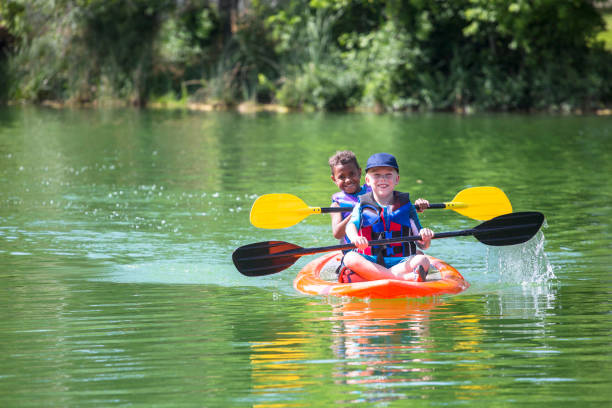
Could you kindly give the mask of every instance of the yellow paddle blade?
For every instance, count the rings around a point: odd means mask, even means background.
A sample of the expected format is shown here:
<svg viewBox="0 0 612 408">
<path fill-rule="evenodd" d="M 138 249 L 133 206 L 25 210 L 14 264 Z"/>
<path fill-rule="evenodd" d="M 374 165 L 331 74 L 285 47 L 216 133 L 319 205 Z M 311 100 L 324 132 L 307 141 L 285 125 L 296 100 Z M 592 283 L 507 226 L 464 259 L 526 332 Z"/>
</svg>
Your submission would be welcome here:
<svg viewBox="0 0 612 408">
<path fill-rule="evenodd" d="M 454 197 L 452 202 L 445 203 L 446 207 L 455 211 L 462 215 L 478 220 L 488 220 L 498 216 L 512 212 L 512 207 L 510 201 L 502 190 L 496 187 L 473 187 L 462 190 Z"/>
<path fill-rule="evenodd" d="M 300 198 L 290 194 L 266 194 L 259 197 L 254 203 L 251 209 L 250 216 L 250 223 L 256 227 L 267 229 L 276 229 L 287 228 L 296 224 L 308 216 L 315 213 L 320 213 L 320 207 L 310 207 Z"/>
</svg>

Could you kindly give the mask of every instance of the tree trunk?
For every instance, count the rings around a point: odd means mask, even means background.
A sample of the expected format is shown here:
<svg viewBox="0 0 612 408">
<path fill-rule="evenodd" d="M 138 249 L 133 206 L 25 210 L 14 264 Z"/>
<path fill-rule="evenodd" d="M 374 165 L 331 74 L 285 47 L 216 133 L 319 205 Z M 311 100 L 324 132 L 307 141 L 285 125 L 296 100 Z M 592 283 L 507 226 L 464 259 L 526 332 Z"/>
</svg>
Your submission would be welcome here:
<svg viewBox="0 0 612 408">
<path fill-rule="evenodd" d="M 218 7 L 219 11 L 220 25 L 221 36 L 222 46 L 228 43 L 232 36 L 237 30 L 238 4 L 238 0 L 219 0 Z"/>
</svg>

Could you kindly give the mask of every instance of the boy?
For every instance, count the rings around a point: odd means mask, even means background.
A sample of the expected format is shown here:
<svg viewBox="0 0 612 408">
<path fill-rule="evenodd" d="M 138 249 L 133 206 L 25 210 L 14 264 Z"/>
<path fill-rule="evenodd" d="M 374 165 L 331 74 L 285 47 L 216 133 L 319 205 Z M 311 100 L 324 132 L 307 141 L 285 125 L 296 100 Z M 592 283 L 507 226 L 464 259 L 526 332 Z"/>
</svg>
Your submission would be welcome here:
<svg viewBox="0 0 612 408">
<path fill-rule="evenodd" d="M 365 184 L 360 186 L 362 172 L 355 155 L 352 151 L 344 150 L 346 151 L 338 151 L 329 159 L 329 163 L 331 171 L 331 179 L 341 191 L 332 195 L 332 207 L 355 207 L 359 202 L 359 196 L 372 190 Z M 339 213 L 331 213 L 332 229 L 334 237 L 340 240 L 340 244 L 349 242 L 345 238 L 345 228 L 350 218 L 349 216 L 353 208 L 348 208 L 347 212 Z"/>
<path fill-rule="evenodd" d="M 338 280 L 345 282 L 385 279 L 403 279 L 424 282 L 431 263 L 417 248 L 428 249 L 434 233 L 431 229 L 421 227 L 414 205 L 410 202 L 408 193 L 401 193 L 394 190 L 399 181 L 399 169 L 395 157 L 387 153 L 378 153 L 369 157 L 366 168 L 366 184 L 370 186 L 372 191 L 361 196 L 359 205 L 355 207 L 345 228 L 348 239 L 355 244 L 358 250 L 349 252 L 343 257 L 343 264 L 348 270 L 342 270 Z M 423 240 L 416 242 L 406 242 L 380 246 L 368 247 L 369 240 L 383 239 L 398 236 L 409 236 L 419 234 Z M 415 203 L 420 207 L 426 208 L 429 202 L 420 199 Z"/>
</svg>

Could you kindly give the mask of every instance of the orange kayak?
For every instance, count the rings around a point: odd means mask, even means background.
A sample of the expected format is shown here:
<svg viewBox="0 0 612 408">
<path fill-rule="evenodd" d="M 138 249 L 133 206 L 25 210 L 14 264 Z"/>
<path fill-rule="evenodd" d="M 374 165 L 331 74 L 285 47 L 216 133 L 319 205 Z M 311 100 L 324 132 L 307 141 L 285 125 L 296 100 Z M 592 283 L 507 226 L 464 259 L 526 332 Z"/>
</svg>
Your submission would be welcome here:
<svg viewBox="0 0 612 408">
<path fill-rule="evenodd" d="M 326 254 L 313 260 L 302 269 L 294 280 L 295 289 L 305 294 L 328 296 L 345 296 L 363 298 L 389 298 L 434 296 L 444 294 L 456 294 L 468 288 L 469 284 L 457 270 L 448 264 L 436 258 L 427 255 L 432 265 L 437 271 L 431 271 L 426 282 L 417 282 L 389 279 L 363 282 L 347 283 L 340 283 L 336 281 L 324 280 L 321 276 L 322 271 L 334 278 L 335 273 L 330 273 L 340 262 L 343 253 L 339 251 Z"/>
</svg>

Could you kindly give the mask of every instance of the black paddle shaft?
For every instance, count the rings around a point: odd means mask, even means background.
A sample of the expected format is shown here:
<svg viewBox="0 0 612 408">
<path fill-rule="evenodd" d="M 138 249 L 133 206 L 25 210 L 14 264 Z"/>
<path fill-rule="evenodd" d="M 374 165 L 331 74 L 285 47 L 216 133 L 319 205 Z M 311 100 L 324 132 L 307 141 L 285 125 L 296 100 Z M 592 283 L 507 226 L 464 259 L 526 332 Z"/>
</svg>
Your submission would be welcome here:
<svg viewBox="0 0 612 408">
<path fill-rule="evenodd" d="M 354 207 L 350 206 L 343 206 L 339 207 L 320 207 L 321 213 L 337 213 L 350 212 L 352 211 Z M 426 208 L 428 209 L 444 209 L 446 208 L 446 204 L 442 203 L 436 203 L 438 204 L 433 203 L 435 204 L 431 204 Z"/>
<path fill-rule="evenodd" d="M 348 244 L 341 244 L 333 246 L 294 249 L 283 253 L 282 255 L 296 255 L 301 256 L 314 254 L 322 252 L 326 252 L 338 250 L 343 250 L 356 248 L 355 244 L 350 243 Z M 369 246 L 378 246 L 402 242 L 417 241 L 423 240 L 419 234 L 414 236 L 408 236 L 378 240 L 369 241 Z M 438 234 L 434 234 L 433 239 L 460 236 L 466 236 L 474 234 L 475 229 L 439 233 Z"/>
<path fill-rule="evenodd" d="M 355 248 L 355 244 L 343 244 L 331 246 L 306 248 L 282 241 L 266 241 L 240 247 L 233 252 L 232 259 L 237 269 L 246 276 L 263 276 L 281 271 L 292 265 L 302 256 L 325 252 Z M 529 240 L 537 233 L 544 221 L 544 215 L 538 212 L 517 212 L 503 215 L 482 223 L 475 228 L 459 231 L 436 233 L 433 239 L 472 235 L 481 242 L 488 245 L 500 246 L 520 244 Z M 418 241 L 422 239 L 420 235 L 370 241 L 368 245 L 384 245 L 401 242 Z"/>
</svg>

